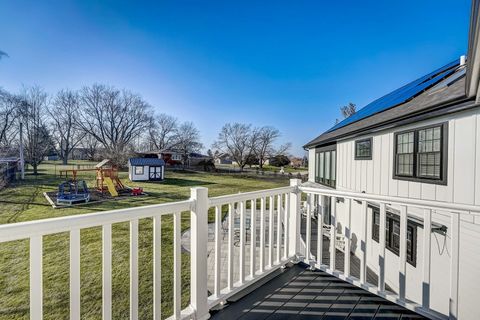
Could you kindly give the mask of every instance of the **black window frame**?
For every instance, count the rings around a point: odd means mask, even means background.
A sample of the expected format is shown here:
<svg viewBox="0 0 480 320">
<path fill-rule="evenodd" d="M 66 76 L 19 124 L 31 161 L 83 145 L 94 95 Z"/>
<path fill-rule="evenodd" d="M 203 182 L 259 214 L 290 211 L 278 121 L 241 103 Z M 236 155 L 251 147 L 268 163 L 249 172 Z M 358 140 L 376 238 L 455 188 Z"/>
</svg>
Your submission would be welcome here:
<svg viewBox="0 0 480 320">
<path fill-rule="evenodd" d="M 336 143 L 331 145 L 315 148 L 315 157 L 314 162 L 315 166 L 314 175 L 315 182 L 329 187 L 336 188 L 337 172 L 336 157 L 337 159 L 337 152 Z M 325 178 L 325 169 L 326 157 L 325 157 L 328 151 L 330 156 L 329 165 L 329 171 L 330 175 L 329 179 Z M 323 154 L 323 158 L 322 177 L 320 177 L 319 169 L 320 165 L 320 154 Z M 333 157 L 333 151 L 336 154 Z"/>
<path fill-rule="evenodd" d="M 407 262 L 414 267 L 416 267 L 417 253 L 417 224 L 408 220 L 407 222 L 407 255 L 406 253 Z M 400 218 L 397 214 L 387 211 L 386 214 L 386 224 L 385 229 L 386 233 L 385 238 L 385 245 L 387 249 L 399 257 L 399 248 L 394 245 L 393 235 L 394 225 L 398 224 L 398 230 L 400 227 Z M 372 238 L 375 242 L 379 243 L 380 215 L 380 211 L 378 207 L 368 206 L 372 211 L 372 222 L 371 226 L 372 230 Z M 378 215 L 378 224 L 375 223 L 376 217 Z M 409 231 L 411 235 L 411 239 L 408 238 Z M 410 240 L 410 247 L 408 245 L 408 240 Z M 410 255 L 409 251 L 410 248 Z"/>
<path fill-rule="evenodd" d="M 425 183 L 443 185 L 447 185 L 448 167 L 448 122 L 443 122 L 426 126 L 418 127 L 394 133 L 393 145 L 393 171 L 392 178 L 396 180 L 400 180 Z M 420 176 L 418 162 L 419 154 L 418 150 L 419 142 L 419 131 L 436 127 L 440 127 L 441 137 L 440 148 L 441 146 L 440 155 L 440 178 L 432 177 Z M 414 135 L 413 156 L 413 173 L 411 176 L 407 175 L 401 175 L 397 174 L 398 136 L 412 131 Z"/>
<path fill-rule="evenodd" d="M 373 138 L 371 137 L 369 138 L 357 140 L 356 139 L 355 144 L 354 146 L 355 148 L 354 153 L 355 151 L 355 155 L 354 159 L 357 160 L 372 160 L 373 150 Z M 368 156 L 362 156 L 357 154 L 358 149 L 357 148 L 357 144 L 362 143 L 364 142 L 369 142 L 370 144 L 370 155 Z"/>
<path fill-rule="evenodd" d="M 134 169 L 134 174 L 137 175 L 143 175 L 144 173 L 144 166 L 135 166 Z M 141 168 L 142 173 L 141 171 L 141 173 L 137 173 L 137 168 Z"/>
</svg>

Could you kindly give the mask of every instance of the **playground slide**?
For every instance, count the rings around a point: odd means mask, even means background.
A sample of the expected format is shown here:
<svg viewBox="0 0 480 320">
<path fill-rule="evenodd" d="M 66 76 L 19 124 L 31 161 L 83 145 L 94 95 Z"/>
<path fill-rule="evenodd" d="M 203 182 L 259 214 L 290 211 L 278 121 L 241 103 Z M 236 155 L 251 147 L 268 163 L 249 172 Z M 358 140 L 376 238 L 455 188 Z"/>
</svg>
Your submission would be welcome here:
<svg viewBox="0 0 480 320">
<path fill-rule="evenodd" d="M 118 196 L 118 193 L 114 186 L 113 182 L 110 177 L 106 177 L 105 176 L 104 181 L 106 184 L 111 195 L 111 196 L 115 197 Z"/>
</svg>

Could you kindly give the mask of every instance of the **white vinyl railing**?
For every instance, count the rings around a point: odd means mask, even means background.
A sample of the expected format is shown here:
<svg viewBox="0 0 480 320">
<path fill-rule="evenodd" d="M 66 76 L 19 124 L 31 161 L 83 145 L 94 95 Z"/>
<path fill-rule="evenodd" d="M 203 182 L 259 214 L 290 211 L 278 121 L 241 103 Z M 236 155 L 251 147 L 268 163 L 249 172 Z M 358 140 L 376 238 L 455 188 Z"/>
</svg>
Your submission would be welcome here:
<svg viewBox="0 0 480 320">
<path fill-rule="evenodd" d="M 291 245 L 288 241 L 296 241 L 297 234 L 289 230 L 285 221 L 295 220 L 295 216 L 290 214 L 296 205 L 295 186 L 212 198 L 208 199 L 208 188 L 192 188 L 190 199 L 185 201 L 73 216 L 10 224 L 0 226 L 0 243 L 28 239 L 30 248 L 29 260 L 30 264 L 30 319 L 43 319 L 43 237 L 64 232 L 69 232 L 70 262 L 69 269 L 70 319 L 81 319 L 80 298 L 80 277 L 81 230 L 94 227 L 102 227 L 102 318 L 106 320 L 112 319 L 112 224 L 129 222 L 130 233 L 129 238 L 130 305 L 129 319 L 139 319 L 139 267 L 138 263 L 139 251 L 139 219 L 152 219 L 153 227 L 153 319 L 161 319 L 162 291 L 162 272 L 161 268 L 162 256 L 162 217 L 171 216 L 173 221 L 173 312 L 170 319 L 182 319 L 187 318 L 208 319 L 210 308 L 224 301 L 229 297 L 282 266 L 291 258 L 296 256 L 296 244 Z M 190 304 L 186 309 L 181 309 L 182 286 L 181 281 L 181 213 L 190 211 Z M 215 290 L 209 298 L 207 286 L 207 274 L 208 212 L 213 207 L 215 211 Z M 222 209 L 227 209 L 228 214 L 225 218 L 228 223 L 228 277 L 226 286 L 222 286 L 221 267 L 223 220 Z M 238 264 L 234 266 L 234 238 L 238 235 L 240 244 L 239 248 Z M 234 217 L 238 212 L 239 217 L 237 225 Z M 247 262 L 246 247 L 250 253 Z M 247 214 L 251 222 L 247 226 Z"/>
<path fill-rule="evenodd" d="M 139 319 L 139 278 L 138 253 L 139 219 L 153 219 L 153 319 L 161 319 L 162 285 L 161 280 L 162 242 L 161 235 L 162 217 L 171 216 L 173 221 L 173 310 L 172 319 L 208 319 L 210 309 L 289 262 L 301 259 L 313 267 L 323 270 L 401 305 L 433 318 L 429 308 L 431 263 L 430 258 L 430 237 L 424 237 L 422 262 L 424 287 L 422 301 L 414 302 L 406 300 L 406 275 L 407 211 L 412 207 L 423 209 L 424 231 L 429 232 L 432 228 L 432 210 L 450 211 L 451 255 L 449 307 L 451 319 L 456 319 L 458 314 L 459 262 L 459 236 L 460 215 L 480 212 L 480 207 L 392 197 L 378 196 L 337 190 L 302 187 L 299 179 L 292 179 L 290 186 L 281 188 L 209 198 L 207 188 L 192 188 L 190 200 L 171 203 L 5 225 L 0 225 L 0 243 L 24 239 L 30 239 L 30 319 L 43 319 L 43 237 L 67 231 L 70 235 L 70 319 L 80 319 L 80 276 L 81 230 L 93 227 L 102 227 L 102 318 L 108 320 L 112 318 L 112 224 L 126 222 L 130 223 L 130 319 Z M 401 275 L 398 293 L 385 293 L 385 233 L 386 207 L 396 204 L 400 209 L 400 251 L 398 271 Z M 367 202 L 379 203 L 380 214 L 378 283 L 373 285 L 367 282 L 367 253 L 370 249 L 366 246 L 367 224 Z M 328 231 L 330 240 L 330 262 L 327 266 L 322 260 L 325 231 L 322 222 L 318 224 L 316 253 L 311 254 L 313 199 L 315 195 L 331 197 L 331 226 Z M 181 212 L 190 212 L 190 302 L 188 308 L 181 309 Z M 351 276 L 351 201 L 360 201 L 362 222 L 360 235 L 361 239 L 360 270 L 359 278 Z M 344 251 L 344 272 L 340 272 L 336 266 L 337 236 L 336 198 L 345 199 L 347 213 L 343 233 L 345 241 Z M 209 210 L 212 214 L 214 233 L 214 264 L 212 269 L 207 260 Z M 305 242 L 301 235 L 301 202 L 307 198 Z M 213 270 L 214 283 L 212 293 L 208 295 L 207 281 L 209 270 Z M 321 221 L 326 206 L 321 200 L 317 221 Z"/>
<path fill-rule="evenodd" d="M 407 308 L 431 318 L 450 319 L 458 319 L 460 219 L 462 215 L 480 215 L 480 206 L 457 204 L 434 201 L 366 194 L 362 193 L 342 191 L 332 189 L 300 186 L 299 189 L 307 195 L 306 214 L 305 248 L 303 254 L 305 262 L 315 268 L 320 269 Z M 437 312 L 431 309 L 430 305 L 431 291 L 431 250 L 432 214 L 435 210 L 449 215 L 450 219 L 449 233 L 451 234 L 450 242 L 451 246 L 449 284 L 449 300 L 444 302 L 449 306 L 448 316 Z M 412 301 L 406 298 L 407 279 L 407 213 L 413 209 L 420 209 L 423 213 L 423 228 L 425 237 L 423 237 L 421 262 L 422 268 L 422 296 L 421 301 Z M 398 208 L 400 219 L 400 227 L 398 275 L 398 292 L 385 291 L 386 271 L 387 267 L 385 263 L 386 249 L 386 217 L 387 208 L 393 206 Z M 372 248 L 367 245 L 368 209 L 368 203 L 376 203 L 379 207 L 380 218 L 379 225 L 379 243 L 378 260 L 378 284 L 372 284 L 367 281 L 367 256 Z M 330 261 L 328 265 L 323 263 L 322 258 L 324 249 L 322 244 L 324 233 L 323 216 L 325 212 L 326 205 L 323 201 L 331 201 L 329 235 L 330 239 L 337 239 L 338 226 L 337 207 L 337 199 L 344 199 L 343 225 L 342 229 L 344 245 L 343 256 L 344 264 L 343 271 L 339 271 L 336 262 L 338 247 L 336 241 L 330 241 L 329 252 Z M 361 217 L 361 223 L 359 235 L 360 251 L 359 257 L 360 263 L 360 273 L 358 278 L 351 275 L 352 211 L 352 201 L 361 202 L 361 212 L 354 212 Z M 312 231 L 311 224 L 314 212 L 317 216 L 317 247 L 316 258 L 311 252 Z M 314 204 L 314 196 L 318 196 L 318 203 Z"/>
</svg>

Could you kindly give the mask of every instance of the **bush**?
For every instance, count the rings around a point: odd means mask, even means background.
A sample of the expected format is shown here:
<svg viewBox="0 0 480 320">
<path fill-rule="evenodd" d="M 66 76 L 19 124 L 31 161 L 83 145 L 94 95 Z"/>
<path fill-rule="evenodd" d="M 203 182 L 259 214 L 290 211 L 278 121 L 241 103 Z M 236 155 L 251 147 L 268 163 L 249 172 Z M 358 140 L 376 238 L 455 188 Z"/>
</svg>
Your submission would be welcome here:
<svg viewBox="0 0 480 320">
<path fill-rule="evenodd" d="M 286 165 L 290 164 L 290 160 L 287 156 L 283 155 L 279 155 L 270 159 L 270 160 L 269 164 L 276 167 L 286 166 Z"/>
</svg>

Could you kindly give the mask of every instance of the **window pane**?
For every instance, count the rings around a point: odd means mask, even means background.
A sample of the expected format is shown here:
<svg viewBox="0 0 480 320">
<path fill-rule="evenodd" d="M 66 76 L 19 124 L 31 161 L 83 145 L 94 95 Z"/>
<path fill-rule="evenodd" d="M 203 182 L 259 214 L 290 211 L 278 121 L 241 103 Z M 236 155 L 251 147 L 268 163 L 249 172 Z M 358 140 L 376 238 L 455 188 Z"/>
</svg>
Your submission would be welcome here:
<svg viewBox="0 0 480 320">
<path fill-rule="evenodd" d="M 431 178 L 440 179 L 441 171 L 441 136 L 442 132 L 440 126 L 437 127 L 424 129 L 419 131 L 419 140 L 418 169 L 418 176 L 423 177 Z"/>
<path fill-rule="evenodd" d="M 392 241 L 391 245 L 393 250 L 398 251 L 399 251 L 400 245 L 400 223 L 394 220 L 393 223 L 392 237 Z"/>
<path fill-rule="evenodd" d="M 331 177 L 332 181 L 335 181 L 336 179 L 336 151 L 332 151 L 331 154 Z"/>
<path fill-rule="evenodd" d="M 318 155 L 320 155 L 319 168 L 319 175 L 320 179 L 323 179 L 324 175 L 323 169 L 324 167 L 324 154 L 323 152 Z"/>
<path fill-rule="evenodd" d="M 329 180 L 330 178 L 330 163 L 331 155 L 330 151 L 326 151 L 328 152 L 325 152 L 325 179 Z"/>
</svg>

